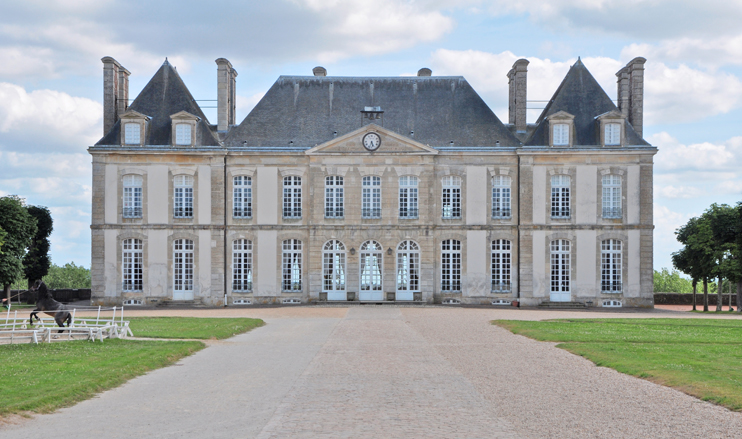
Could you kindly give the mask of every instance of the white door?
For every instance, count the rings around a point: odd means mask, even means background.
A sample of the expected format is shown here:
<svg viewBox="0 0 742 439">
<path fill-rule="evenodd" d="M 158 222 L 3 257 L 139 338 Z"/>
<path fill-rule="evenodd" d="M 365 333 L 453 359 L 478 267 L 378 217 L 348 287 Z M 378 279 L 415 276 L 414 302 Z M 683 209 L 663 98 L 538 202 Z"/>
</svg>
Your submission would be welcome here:
<svg viewBox="0 0 742 439">
<path fill-rule="evenodd" d="M 359 301 L 382 301 L 384 298 L 382 286 L 383 282 L 382 269 L 383 271 L 383 258 L 381 245 L 375 241 L 367 241 L 362 244 L 360 252 L 360 278 Z"/>
<path fill-rule="evenodd" d="M 396 301 L 410 301 L 414 300 L 414 293 L 420 291 L 420 278 L 419 280 L 420 261 L 419 246 L 413 241 L 404 241 L 397 247 L 396 285 Z"/>
<path fill-rule="evenodd" d="M 570 247 L 570 241 L 557 239 L 551 242 L 550 247 L 550 263 L 551 267 L 550 274 L 550 300 L 557 302 L 567 302 L 571 301 L 571 280 Z"/>
<path fill-rule="evenodd" d="M 192 240 L 182 239 L 178 239 L 173 242 L 173 300 L 194 300 L 193 284 L 194 280 L 194 245 Z"/>
<path fill-rule="evenodd" d="M 346 282 L 346 260 L 345 247 L 342 242 L 335 240 L 331 240 L 324 245 L 323 252 L 323 291 L 327 293 L 327 301 L 347 301 Z"/>
</svg>

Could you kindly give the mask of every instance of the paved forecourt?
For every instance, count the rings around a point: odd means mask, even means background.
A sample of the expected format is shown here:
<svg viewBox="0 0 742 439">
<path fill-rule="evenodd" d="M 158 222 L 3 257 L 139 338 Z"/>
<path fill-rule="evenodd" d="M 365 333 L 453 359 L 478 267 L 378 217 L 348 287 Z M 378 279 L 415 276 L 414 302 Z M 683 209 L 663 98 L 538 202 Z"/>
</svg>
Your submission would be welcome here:
<svg viewBox="0 0 742 439">
<path fill-rule="evenodd" d="M 477 308 L 356 306 L 348 308 L 297 307 L 208 310 L 137 311 L 145 315 L 249 316 L 263 318 L 268 324 L 249 333 L 216 343 L 168 368 L 157 370 L 73 407 L 0 428 L 1 438 L 35 437 L 63 433 L 65 437 L 125 437 L 302 438 L 319 437 L 492 438 L 503 437 L 534 438 L 642 437 L 665 438 L 699 437 L 736 438 L 742 430 L 742 415 L 701 401 L 677 391 L 596 366 L 549 343 L 533 341 L 488 324 L 496 318 L 531 319 L 582 317 L 692 317 L 686 313 L 662 312 L 575 312 Z"/>
</svg>

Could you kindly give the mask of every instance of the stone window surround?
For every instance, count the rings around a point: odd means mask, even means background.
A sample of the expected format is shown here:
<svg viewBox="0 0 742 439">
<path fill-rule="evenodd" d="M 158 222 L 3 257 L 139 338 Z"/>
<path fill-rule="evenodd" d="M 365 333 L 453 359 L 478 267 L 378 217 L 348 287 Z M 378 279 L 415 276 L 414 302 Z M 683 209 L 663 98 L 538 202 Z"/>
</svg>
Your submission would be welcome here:
<svg viewBox="0 0 742 439">
<path fill-rule="evenodd" d="M 568 240 L 570 244 L 570 294 L 573 300 L 575 296 L 576 262 L 577 251 L 576 240 L 576 231 L 561 231 L 559 232 L 547 233 L 545 237 L 545 287 L 546 285 L 545 291 L 546 297 L 550 299 L 551 285 L 551 242 L 555 240 Z"/>
<path fill-rule="evenodd" d="M 147 224 L 148 202 L 148 197 L 147 172 L 140 168 L 122 168 L 118 167 L 118 177 L 117 199 L 121 201 L 117 205 L 117 216 L 121 224 Z M 123 217 L 123 179 L 125 175 L 138 175 L 142 177 L 142 213 L 141 218 L 137 217 Z"/>
<path fill-rule="evenodd" d="M 460 223 L 465 224 L 466 216 L 466 188 L 467 182 L 465 170 L 452 169 L 451 167 L 446 167 L 448 168 L 439 169 L 434 178 L 438 196 L 431 197 L 435 201 L 441 201 L 441 206 L 434 204 L 433 208 L 437 209 L 433 217 L 436 218 L 439 224 L 453 224 Z M 450 176 L 455 176 L 460 178 L 460 216 L 458 217 L 444 218 L 442 214 L 443 190 L 443 179 Z"/>
<path fill-rule="evenodd" d="M 491 246 L 493 241 L 498 239 L 510 241 L 511 269 L 511 291 L 504 293 L 489 293 L 494 297 L 518 297 L 518 281 L 519 277 L 517 260 L 518 262 L 519 245 L 517 235 L 507 231 L 494 230 L 488 233 L 486 251 L 487 252 L 486 259 L 488 274 L 488 278 L 491 279 L 492 253 Z"/>
<path fill-rule="evenodd" d="M 147 129 L 149 125 L 148 123 L 151 118 L 147 116 L 132 110 L 130 110 L 120 116 L 120 140 L 121 146 L 143 146 L 145 143 Z M 132 123 L 139 124 L 140 128 L 140 138 L 139 143 L 126 143 L 125 124 Z"/>
<path fill-rule="evenodd" d="M 168 212 L 168 219 L 171 224 L 193 224 L 197 223 L 198 211 L 198 173 L 196 169 L 182 168 L 168 169 L 168 197 L 169 201 Z M 174 218 L 174 178 L 178 175 L 189 175 L 193 177 L 193 216 L 190 218 Z"/>
<path fill-rule="evenodd" d="M 228 233 L 227 238 L 227 243 L 228 247 L 227 252 L 227 272 L 225 273 L 227 277 L 227 282 L 228 294 L 238 296 L 251 296 L 254 291 L 258 281 L 259 273 L 255 270 L 257 242 L 256 237 L 252 231 L 236 231 Z M 245 239 L 252 242 L 252 256 L 253 272 L 252 276 L 253 290 L 249 292 L 245 291 L 232 291 L 233 267 L 232 259 L 233 255 L 233 245 L 235 240 Z"/>
<path fill-rule="evenodd" d="M 330 238 L 321 245 L 321 249 L 319 253 L 321 260 L 321 291 L 324 292 L 338 292 L 342 291 L 347 293 L 348 289 L 348 282 L 349 278 L 348 271 L 348 249 L 344 241 L 336 238 Z M 345 279 L 344 288 L 341 290 L 329 290 L 325 288 L 325 254 L 339 254 L 341 253 L 344 257 L 343 271 L 345 275 Z M 329 250 L 324 248 L 331 242 L 337 242 L 344 248 L 341 250 L 334 249 Z M 334 257 L 333 259 L 333 265 L 334 263 Z"/>
<path fill-rule="evenodd" d="M 181 230 L 175 230 L 167 237 L 167 267 L 168 273 L 166 297 L 173 298 L 174 288 L 174 241 L 180 239 L 187 239 L 193 241 L 194 248 L 193 251 L 194 256 L 193 269 L 193 292 L 194 298 L 200 296 L 199 267 L 199 237 L 198 233 L 191 233 Z"/>
<path fill-rule="evenodd" d="M 395 217 L 400 221 L 406 222 L 419 220 L 421 216 L 422 210 L 420 206 L 421 196 L 421 189 L 420 189 L 422 181 L 420 177 L 421 172 L 413 173 L 404 173 L 400 174 L 398 171 L 397 180 L 397 191 L 396 196 L 397 200 L 396 207 L 397 209 Z M 403 177 L 414 177 L 416 180 L 416 184 L 414 187 L 417 191 L 417 198 L 416 203 L 417 215 L 413 217 L 414 216 L 401 217 L 400 214 L 401 189 L 400 180 Z M 409 194 L 407 194 L 408 204 L 409 206 Z M 406 188 L 412 188 L 409 184 Z M 404 170 L 410 169 L 408 168 Z"/>
<path fill-rule="evenodd" d="M 628 247 L 629 239 L 628 234 L 624 232 L 614 231 L 608 231 L 596 236 L 596 275 L 596 297 L 599 297 L 602 304 L 602 299 L 607 299 L 612 298 L 620 300 L 625 294 L 627 284 L 628 268 L 628 259 L 629 251 Z M 602 277 L 601 276 L 602 252 L 601 244 L 603 240 L 613 239 L 621 241 L 621 261 L 622 291 L 619 293 L 603 293 L 601 286 Z"/>
<path fill-rule="evenodd" d="M 596 215 L 598 220 L 598 224 L 627 224 L 627 199 L 626 195 L 627 191 L 627 176 L 628 166 L 610 166 L 608 167 L 598 167 L 597 178 L 597 210 Z M 621 200 L 622 218 L 603 218 L 602 211 L 602 187 L 603 189 L 602 179 L 604 175 L 619 175 L 621 178 Z"/>
<path fill-rule="evenodd" d="M 598 142 L 602 147 L 615 148 L 625 146 L 625 135 L 626 119 L 623 114 L 616 110 L 612 111 L 596 117 L 596 121 L 598 134 Z M 620 140 L 618 145 L 607 145 L 605 142 L 605 126 L 612 123 L 620 126 Z"/>
<path fill-rule="evenodd" d="M 171 145 L 175 147 L 192 147 L 196 145 L 197 129 L 197 125 L 200 120 L 200 118 L 185 111 L 181 111 L 170 116 L 171 120 Z M 184 124 L 191 127 L 191 140 L 190 144 L 182 145 L 177 144 L 176 139 L 176 126 L 180 124 Z"/>
<path fill-rule="evenodd" d="M 465 233 L 449 232 L 444 232 L 434 239 L 434 261 L 436 276 L 434 282 L 434 291 L 445 296 L 461 297 L 463 293 L 464 286 L 466 282 L 467 264 L 466 253 L 467 255 L 467 242 Z M 461 255 L 461 277 L 462 291 L 443 291 L 441 283 L 442 279 L 442 242 L 450 239 L 459 241 L 461 245 L 460 253 Z M 425 250 L 420 246 L 421 255 Z"/>
<path fill-rule="evenodd" d="M 303 167 L 278 167 L 278 183 L 276 187 L 279 189 L 279 193 L 280 199 L 277 207 L 278 209 L 277 217 L 278 221 L 278 225 L 301 225 L 309 215 L 307 213 L 307 205 L 309 201 L 309 197 L 307 195 L 306 186 L 307 182 L 305 176 L 307 168 Z M 295 176 L 301 177 L 301 217 L 295 218 L 285 218 L 283 215 L 283 207 L 284 201 L 283 197 L 284 189 L 284 177 Z M 256 216 L 255 206 L 253 212 L 253 216 Z"/>
<path fill-rule="evenodd" d="M 258 204 L 257 205 L 258 197 L 256 197 L 257 189 L 255 174 L 257 166 L 243 166 L 236 168 L 228 169 L 227 173 L 226 192 L 229 196 L 227 198 L 227 212 L 225 212 L 227 220 L 229 225 L 252 224 L 257 212 Z M 246 176 L 251 178 L 252 196 L 252 215 L 250 218 L 240 217 L 236 218 L 232 215 L 234 204 L 234 176 Z M 255 279 L 255 272 L 252 277 Z"/>
<path fill-rule="evenodd" d="M 575 134 L 574 115 L 568 113 L 564 111 L 560 111 L 547 117 L 548 127 L 548 143 L 550 147 L 561 148 L 572 147 L 574 144 Z M 569 140 L 567 145 L 554 145 L 553 130 L 555 124 L 567 124 L 569 128 Z"/>
<path fill-rule="evenodd" d="M 279 295 L 289 297 L 294 296 L 301 297 L 308 289 L 309 277 L 308 279 L 307 243 L 308 241 L 304 235 L 300 233 L 291 232 L 283 233 L 279 232 L 275 244 L 278 248 L 277 255 L 277 265 L 278 269 L 276 274 L 278 283 L 276 285 L 280 292 Z M 301 290 L 283 290 L 283 242 L 287 240 L 298 240 L 301 244 Z M 257 260 L 255 250 L 253 252 L 253 261 Z M 254 276 L 253 283 L 256 283 Z"/>
<path fill-rule="evenodd" d="M 551 166 L 546 168 L 547 175 L 546 182 L 546 202 L 544 207 L 546 210 L 545 220 L 546 224 L 574 224 L 576 220 L 575 210 L 576 206 L 575 200 L 576 188 L 576 166 Z M 552 218 L 551 213 L 551 177 L 555 175 L 568 175 L 570 178 L 570 216 L 567 218 Z"/>
<path fill-rule="evenodd" d="M 143 299 L 149 290 L 148 267 L 148 244 L 147 235 L 131 230 L 123 230 L 116 238 L 116 243 L 117 259 L 116 264 L 117 274 L 116 291 L 117 295 L 125 301 L 131 298 Z M 137 239 L 142 241 L 142 265 L 143 269 L 142 278 L 142 291 L 123 291 L 123 241 L 129 239 Z"/>
<path fill-rule="evenodd" d="M 517 177 L 517 169 L 505 166 L 496 167 L 494 166 L 488 166 L 488 179 L 487 186 L 488 211 L 487 220 L 489 224 L 509 224 L 517 221 L 516 214 L 516 206 L 518 206 L 518 191 L 513 186 Z M 492 179 L 496 176 L 507 176 L 511 178 L 510 195 L 510 205 L 511 213 L 510 217 L 498 218 L 492 218 L 492 192 L 493 188 Z"/>
</svg>

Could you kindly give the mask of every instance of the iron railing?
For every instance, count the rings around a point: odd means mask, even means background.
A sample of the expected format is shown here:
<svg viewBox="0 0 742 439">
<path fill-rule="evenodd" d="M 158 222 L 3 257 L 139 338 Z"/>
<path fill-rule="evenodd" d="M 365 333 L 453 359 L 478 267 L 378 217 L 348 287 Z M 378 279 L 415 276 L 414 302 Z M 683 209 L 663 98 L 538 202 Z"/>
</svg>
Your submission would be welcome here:
<svg viewBox="0 0 742 439">
<path fill-rule="evenodd" d="M 622 208 L 620 207 L 603 207 L 602 210 L 602 217 L 605 218 L 622 218 Z"/>
<path fill-rule="evenodd" d="M 141 218 L 142 216 L 142 208 L 140 207 L 125 207 L 127 208 L 123 208 L 123 217 L 126 218 Z"/>
<path fill-rule="evenodd" d="M 381 208 L 362 208 L 362 218 L 381 218 Z"/>
</svg>

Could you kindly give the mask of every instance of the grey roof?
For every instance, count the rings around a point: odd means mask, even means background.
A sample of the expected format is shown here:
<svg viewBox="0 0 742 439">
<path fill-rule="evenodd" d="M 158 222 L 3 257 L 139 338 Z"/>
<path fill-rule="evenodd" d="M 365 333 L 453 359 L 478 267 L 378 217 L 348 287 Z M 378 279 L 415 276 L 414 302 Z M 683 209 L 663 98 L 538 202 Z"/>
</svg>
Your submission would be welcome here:
<svg viewBox="0 0 742 439">
<path fill-rule="evenodd" d="M 172 131 L 170 116 L 181 111 L 185 111 L 200 118 L 197 128 L 196 146 L 218 146 L 219 142 L 215 136 L 207 119 L 173 66 L 166 60 L 132 103 L 127 110 L 136 111 L 152 118 L 148 123 L 145 141 L 146 145 L 172 145 L 171 135 Z M 120 145 L 120 138 L 121 124 L 119 119 L 113 127 L 96 145 Z"/>
<path fill-rule="evenodd" d="M 339 137 L 370 122 L 362 119 L 361 111 L 366 107 L 380 107 L 383 112 L 383 127 L 432 147 L 449 146 L 452 140 L 455 146 L 495 146 L 497 140 L 501 146 L 520 146 L 519 142 L 508 130 L 463 77 L 333 77 L 281 76 L 246 118 L 226 136 L 225 145 L 229 147 L 241 147 L 288 146 L 291 142 L 298 147 L 311 147 L 333 139 L 335 131 Z M 381 121 L 372 121 L 381 125 Z"/>
<path fill-rule="evenodd" d="M 579 59 L 571 68 L 536 122 L 536 128 L 528 139 L 523 143 L 527 146 L 544 146 L 549 144 L 548 135 L 548 124 L 547 117 L 562 110 L 574 116 L 575 137 L 574 145 L 585 146 L 600 145 L 599 137 L 595 117 L 617 109 L 613 102 Z M 650 145 L 639 136 L 627 120 L 624 131 L 627 145 Z"/>
</svg>

